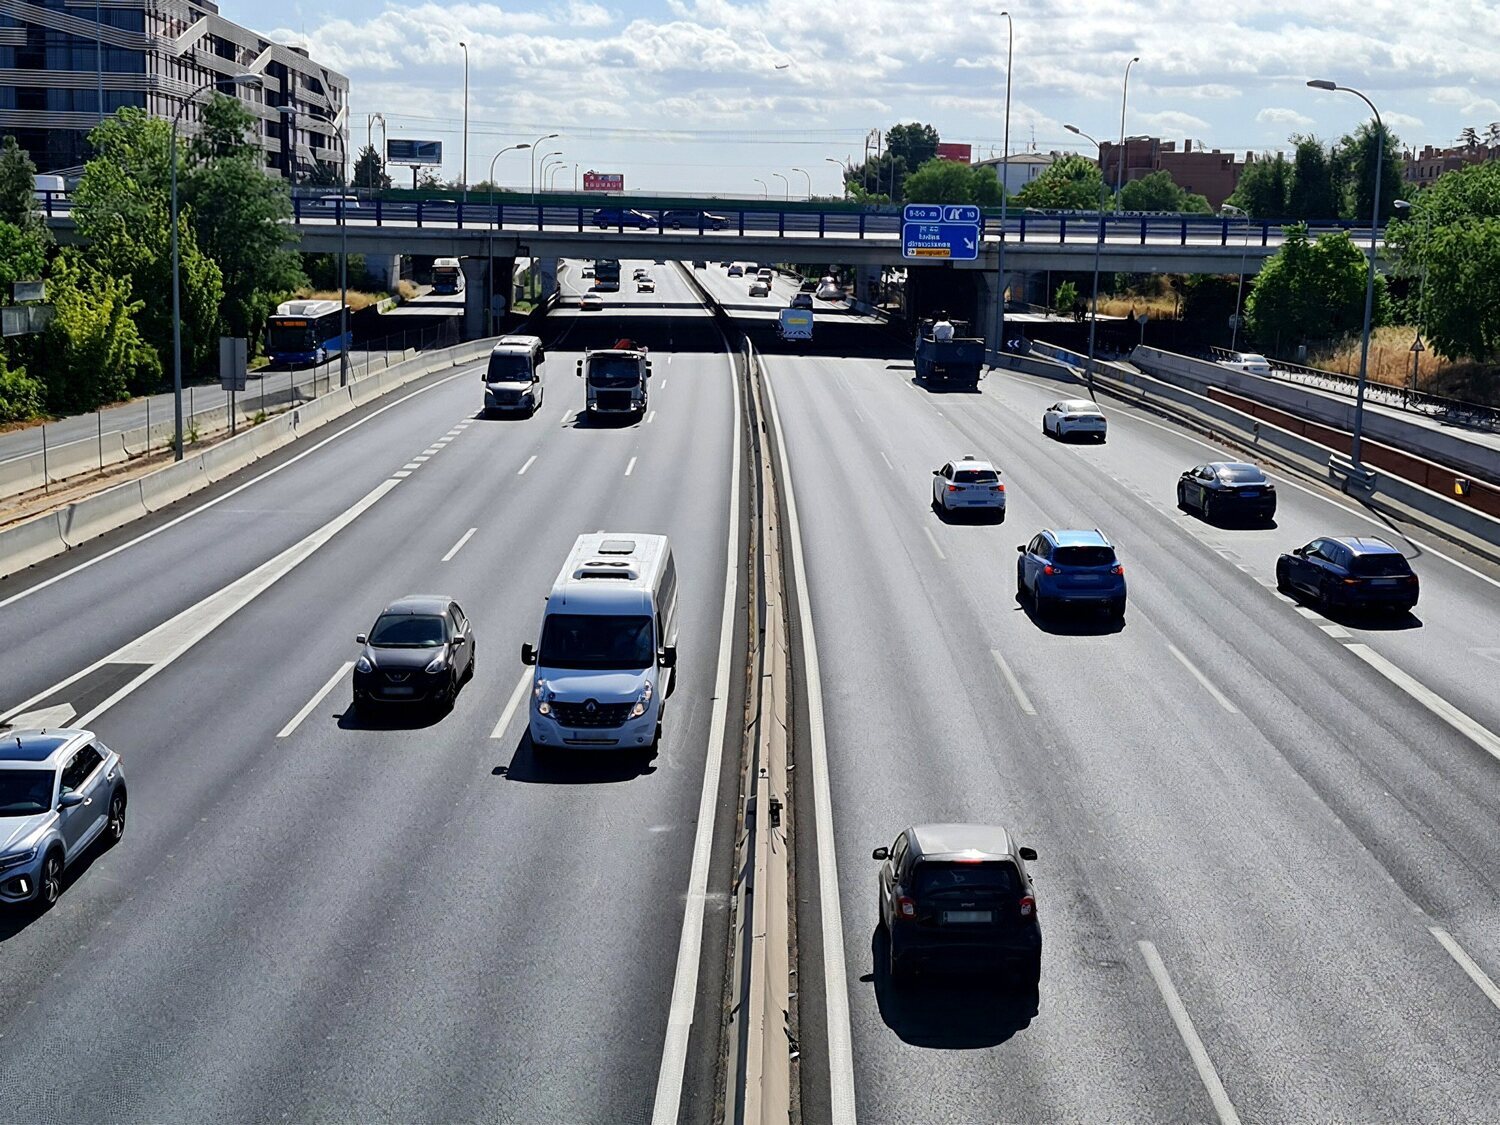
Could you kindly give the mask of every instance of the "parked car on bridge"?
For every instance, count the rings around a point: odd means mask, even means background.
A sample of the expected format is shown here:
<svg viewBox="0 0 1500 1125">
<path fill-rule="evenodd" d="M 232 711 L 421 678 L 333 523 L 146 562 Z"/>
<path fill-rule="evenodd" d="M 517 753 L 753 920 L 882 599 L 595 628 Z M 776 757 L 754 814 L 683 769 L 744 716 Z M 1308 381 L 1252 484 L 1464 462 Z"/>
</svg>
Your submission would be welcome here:
<svg viewBox="0 0 1500 1125">
<path fill-rule="evenodd" d="M 1351 609 L 1383 609 L 1399 613 L 1411 610 L 1419 600 L 1420 584 L 1407 559 L 1397 548 L 1377 537 L 1323 537 L 1281 555 L 1276 565 L 1277 588 L 1286 594 L 1311 596 L 1324 606 Z"/>
<path fill-rule="evenodd" d="M 657 223 L 653 217 L 643 212 L 627 208 L 610 207 L 596 210 L 591 220 L 598 228 L 621 227 L 634 227 L 640 229 L 648 229 L 656 227 Z"/>
<path fill-rule="evenodd" d="M 697 228 L 701 225 L 702 229 L 722 230 L 727 228 L 729 221 L 727 217 L 706 211 L 694 209 L 672 209 L 664 212 L 662 216 L 662 224 L 674 229 Z"/>
<path fill-rule="evenodd" d="M 1216 462 L 1199 465 L 1182 473 L 1177 486 L 1177 505 L 1183 509 L 1196 509 L 1203 518 L 1210 520 L 1232 516 L 1249 517 L 1267 521 L 1273 518 L 1276 510 L 1276 489 L 1260 468 L 1252 464 L 1236 462 Z"/>
</svg>

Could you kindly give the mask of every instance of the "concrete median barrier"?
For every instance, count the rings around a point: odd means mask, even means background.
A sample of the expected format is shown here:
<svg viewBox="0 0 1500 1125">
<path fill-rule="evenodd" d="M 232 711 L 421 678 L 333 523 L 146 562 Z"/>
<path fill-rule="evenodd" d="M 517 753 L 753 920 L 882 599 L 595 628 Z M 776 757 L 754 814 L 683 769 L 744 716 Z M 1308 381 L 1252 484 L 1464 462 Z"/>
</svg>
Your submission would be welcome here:
<svg viewBox="0 0 1500 1125">
<path fill-rule="evenodd" d="M 64 552 L 68 546 L 62 535 L 59 512 L 49 512 L 0 531 L 0 576 L 7 575 Z"/>
<path fill-rule="evenodd" d="M 187 496 L 210 483 L 201 459 L 196 456 L 144 475 L 139 482 L 143 505 L 149 513 L 158 511 Z"/>
<path fill-rule="evenodd" d="M 139 481 L 133 480 L 115 486 L 104 491 L 69 505 L 59 513 L 62 540 L 71 548 L 147 514 Z"/>
</svg>

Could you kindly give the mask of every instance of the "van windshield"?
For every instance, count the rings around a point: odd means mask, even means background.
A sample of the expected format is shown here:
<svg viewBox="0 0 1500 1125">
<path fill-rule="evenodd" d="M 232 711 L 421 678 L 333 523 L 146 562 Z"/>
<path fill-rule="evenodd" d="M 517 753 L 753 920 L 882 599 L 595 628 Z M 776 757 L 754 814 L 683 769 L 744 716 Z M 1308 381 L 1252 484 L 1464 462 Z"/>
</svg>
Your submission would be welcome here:
<svg viewBox="0 0 1500 1125">
<path fill-rule="evenodd" d="M 546 617 L 537 662 L 544 667 L 585 670 L 639 670 L 651 667 L 654 662 L 652 619 L 648 616 L 553 614 Z"/>
<path fill-rule="evenodd" d="M 499 382 L 530 381 L 532 375 L 529 356 L 522 354 L 501 354 L 491 354 L 486 377 L 487 381 L 492 383 Z"/>
</svg>

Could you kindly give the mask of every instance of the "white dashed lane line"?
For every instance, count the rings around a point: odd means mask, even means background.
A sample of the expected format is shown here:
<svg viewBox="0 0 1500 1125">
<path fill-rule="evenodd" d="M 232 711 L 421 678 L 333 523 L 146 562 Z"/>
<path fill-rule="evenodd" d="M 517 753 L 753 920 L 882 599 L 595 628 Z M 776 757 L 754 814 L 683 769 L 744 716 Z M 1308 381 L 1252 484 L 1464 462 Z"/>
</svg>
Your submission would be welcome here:
<svg viewBox="0 0 1500 1125">
<path fill-rule="evenodd" d="M 463 548 L 473 535 L 477 532 L 477 528 L 472 527 L 467 530 L 447 553 L 442 557 L 441 561 L 445 563 L 450 561 Z"/>
<path fill-rule="evenodd" d="M 632 456 L 624 472 L 625 477 L 631 476 L 634 468 L 637 462 L 637 457 Z"/>
<path fill-rule="evenodd" d="M 276 738 L 285 738 L 291 735 L 307 717 L 345 677 L 349 675 L 354 667 L 355 661 L 346 661 L 333 675 L 293 717 L 277 734 Z"/>
<path fill-rule="evenodd" d="M 1167 647 L 1173 656 L 1215 699 L 1223 709 L 1230 713 L 1238 714 L 1239 710 L 1193 663 L 1189 658 L 1173 645 L 1168 642 Z"/>
<path fill-rule="evenodd" d="M 523 465 L 518 471 L 518 475 L 524 475 L 537 459 L 537 455 L 532 455 Z"/>
<path fill-rule="evenodd" d="M 522 701 L 525 692 L 532 682 L 533 672 L 527 671 L 522 674 L 508 701 L 506 706 L 491 734 L 491 739 L 502 739 Z"/>
<path fill-rule="evenodd" d="M 998 650 L 992 650 L 992 656 L 1002 676 L 1005 680 L 1020 707 L 1025 714 L 1034 716 L 1038 713 L 1013 671 Z"/>
</svg>

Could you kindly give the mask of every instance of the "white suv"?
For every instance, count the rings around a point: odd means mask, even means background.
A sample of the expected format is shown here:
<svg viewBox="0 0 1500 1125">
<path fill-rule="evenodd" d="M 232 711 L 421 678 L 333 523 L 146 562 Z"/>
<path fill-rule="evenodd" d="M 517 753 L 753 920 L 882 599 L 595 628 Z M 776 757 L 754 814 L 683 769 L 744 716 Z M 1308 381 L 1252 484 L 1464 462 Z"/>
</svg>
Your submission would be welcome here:
<svg viewBox="0 0 1500 1125">
<path fill-rule="evenodd" d="M 990 461 L 978 459 L 971 454 L 947 463 L 932 472 L 933 508 L 944 516 L 960 511 L 986 512 L 996 516 L 998 522 L 1004 522 L 1006 505 L 1006 491 L 998 470 Z"/>
</svg>

